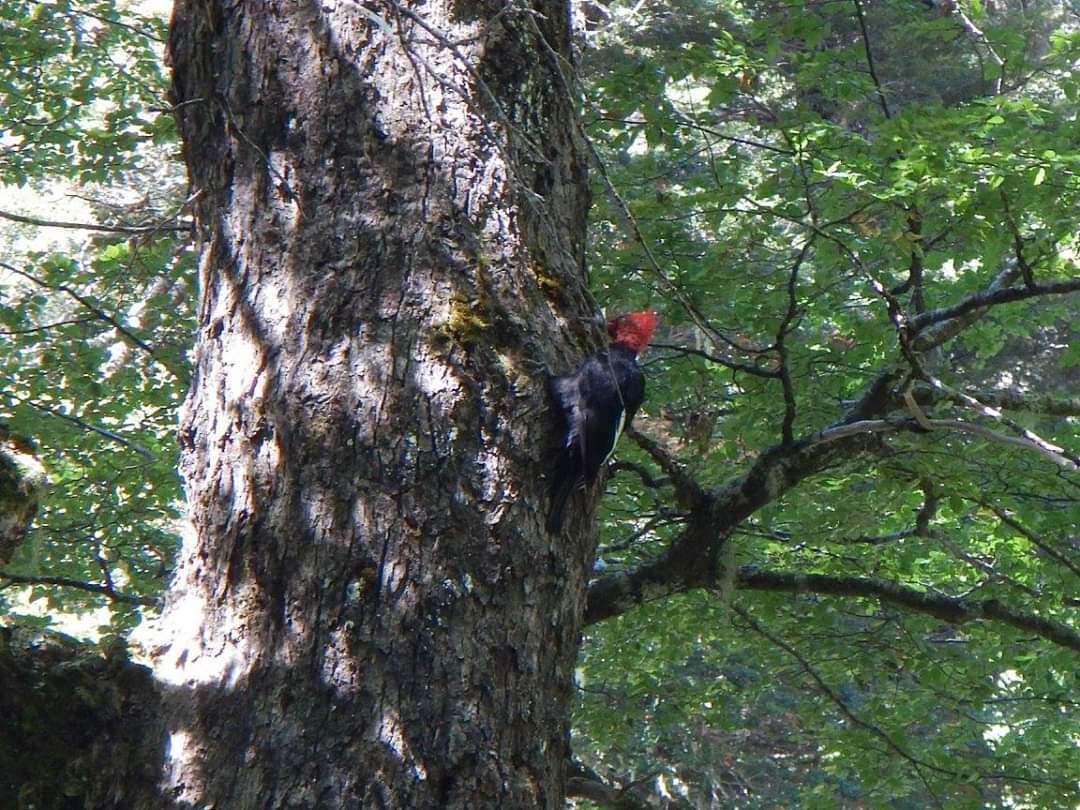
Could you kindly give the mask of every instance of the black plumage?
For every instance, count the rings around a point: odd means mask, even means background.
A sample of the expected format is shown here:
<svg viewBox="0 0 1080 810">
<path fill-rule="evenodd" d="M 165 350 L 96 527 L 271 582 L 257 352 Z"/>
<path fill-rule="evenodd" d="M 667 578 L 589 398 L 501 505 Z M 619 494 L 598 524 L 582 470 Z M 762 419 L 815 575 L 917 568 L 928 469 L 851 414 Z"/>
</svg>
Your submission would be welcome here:
<svg viewBox="0 0 1080 810">
<path fill-rule="evenodd" d="M 645 389 L 644 377 L 636 362 L 637 350 L 616 343 L 605 351 L 587 358 L 573 375 L 551 378 L 551 389 L 564 421 L 564 439 L 552 475 L 552 500 L 547 525 L 548 530 L 554 533 L 561 531 L 566 503 L 571 494 L 595 481 L 601 468 L 610 456 L 622 431 L 629 425 L 644 399 Z"/>
</svg>

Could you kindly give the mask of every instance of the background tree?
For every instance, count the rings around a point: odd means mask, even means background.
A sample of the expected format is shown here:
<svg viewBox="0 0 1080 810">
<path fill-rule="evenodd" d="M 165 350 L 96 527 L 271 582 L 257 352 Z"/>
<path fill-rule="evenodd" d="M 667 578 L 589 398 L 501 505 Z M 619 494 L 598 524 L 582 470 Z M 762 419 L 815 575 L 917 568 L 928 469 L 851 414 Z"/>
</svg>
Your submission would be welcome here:
<svg viewBox="0 0 1080 810">
<path fill-rule="evenodd" d="M 307 18 L 178 14 L 174 43 L 204 259 L 203 354 L 184 434 L 204 557 L 190 538 L 166 618 L 192 630 L 187 607 L 209 617 L 210 641 L 156 649 L 179 750 L 197 750 L 225 711 L 256 724 L 231 724 L 209 746 L 216 773 L 242 773 L 231 786 L 204 777 L 205 750 L 173 770 L 191 796 L 260 794 L 311 802 L 361 789 L 353 771 L 309 744 L 316 724 L 410 802 L 437 794 L 557 799 L 565 751 L 559 735 L 590 548 L 587 514 L 559 542 L 539 535 L 554 426 L 544 421 L 543 369 L 564 370 L 595 343 L 594 306 L 580 281 L 583 155 L 595 167 L 588 286 L 610 309 L 660 305 L 667 331 L 647 358 L 651 398 L 608 483 L 576 677 L 571 794 L 605 806 L 1060 806 L 1075 801 L 1076 505 L 1075 370 L 1077 38 L 1067 4 L 940 5 L 890 2 L 588 4 L 582 67 L 586 151 L 571 119 L 574 77 L 560 14 L 471 8 L 446 27 L 399 6 L 343 3 Z M 63 176 L 91 182 L 105 230 L 80 250 L 6 256 L 4 421 L 55 481 L 32 532 L 1 575 L 71 613 L 110 602 L 113 632 L 125 633 L 143 614 L 171 564 L 177 506 L 168 426 L 187 376 L 182 352 L 192 290 L 188 255 L 162 232 L 186 197 L 147 145 L 170 138 L 154 48 L 162 27 L 101 2 L 79 6 L 7 3 L 0 35 L 22 51 L 5 69 L 5 183 Z M 153 799 L 158 717 L 144 717 L 134 740 L 113 723 L 154 702 L 114 644 L 105 659 L 9 633 L 0 656 L 6 682 L 49 689 L 8 689 L 21 738 L 0 745 L 0 769 L 39 807 L 56 800 L 55 772 L 86 806 Z M 404 646 L 454 698 L 390 717 L 371 686 L 416 677 Z M 148 769 L 119 775 L 83 732 L 95 724 L 128 750 L 146 750 Z M 48 705 L 71 693 L 68 715 L 90 721 L 25 757 L 27 728 L 49 738 Z M 149 209 L 120 209 L 110 188 L 154 173 Z M 229 34 L 239 29 L 276 68 L 251 74 Z M 482 721 L 465 723 L 454 708 L 474 696 Z M 375 386 L 396 408 L 362 412 Z M 399 627 L 364 624 L 371 615 L 408 617 Z M 555 690 L 532 706 L 533 683 Z M 413 314 L 390 325 L 388 305 Z"/>
<path fill-rule="evenodd" d="M 175 411 L 189 383 L 188 363 L 194 292 L 190 253 L 184 249 L 190 225 L 180 221 L 185 185 L 175 154 L 175 128 L 165 104 L 161 53 L 166 22 L 95 0 L 81 4 L 13 2 L 0 6 L 2 141 L 0 148 L 0 181 L 5 187 L 0 217 L 8 227 L 0 238 L 0 419 L 17 440 L 33 444 L 50 486 L 31 534 L 0 572 L 0 605 L 22 623 L 46 621 L 32 607 L 71 614 L 112 606 L 101 631 L 124 634 L 139 622 L 142 607 L 157 602 L 177 547 L 177 521 L 183 511 L 175 468 Z M 27 209 L 35 196 L 61 211 Z"/>
</svg>

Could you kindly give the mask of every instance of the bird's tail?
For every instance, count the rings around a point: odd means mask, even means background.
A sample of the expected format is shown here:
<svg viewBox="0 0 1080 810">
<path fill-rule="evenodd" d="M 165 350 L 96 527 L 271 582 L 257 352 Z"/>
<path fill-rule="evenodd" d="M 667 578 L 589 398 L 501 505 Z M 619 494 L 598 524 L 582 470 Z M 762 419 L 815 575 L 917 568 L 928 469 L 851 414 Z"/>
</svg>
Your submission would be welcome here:
<svg viewBox="0 0 1080 810">
<path fill-rule="evenodd" d="M 546 526 L 550 533 L 557 534 L 561 532 L 565 507 L 568 500 L 575 488 L 575 480 L 573 476 L 563 476 L 557 480 L 552 488 L 551 504 Z"/>
</svg>

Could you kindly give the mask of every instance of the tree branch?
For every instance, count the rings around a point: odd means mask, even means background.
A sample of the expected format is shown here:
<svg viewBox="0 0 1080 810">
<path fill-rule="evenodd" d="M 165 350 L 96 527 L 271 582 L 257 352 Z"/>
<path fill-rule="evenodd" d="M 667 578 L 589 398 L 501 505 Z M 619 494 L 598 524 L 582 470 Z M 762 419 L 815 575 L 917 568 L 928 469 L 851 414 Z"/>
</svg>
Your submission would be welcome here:
<svg viewBox="0 0 1080 810">
<path fill-rule="evenodd" d="M 1044 439 L 1033 431 L 1028 429 L 1008 418 L 998 409 L 985 404 L 969 394 L 949 386 L 935 376 L 923 370 L 922 376 L 933 388 L 952 399 L 974 409 L 982 415 L 1001 422 L 1019 434 L 1028 442 L 1044 454 L 1067 467 L 1071 464 L 1073 470 L 1080 466 L 1080 459 L 1063 448 Z M 919 410 L 909 388 L 905 393 L 905 398 L 912 410 Z"/>
<path fill-rule="evenodd" d="M 87 431 L 94 433 L 131 449 L 148 461 L 154 461 L 155 457 L 150 451 L 139 444 L 128 439 L 110 430 L 90 423 L 76 416 L 64 413 L 31 400 L 20 400 L 36 410 L 69 422 Z"/>
<path fill-rule="evenodd" d="M 42 227 L 54 227 L 58 228 L 135 235 L 146 235 L 164 231 L 175 232 L 190 232 L 193 226 L 192 221 L 175 225 L 167 225 L 162 223 L 146 226 L 124 226 L 120 225 L 112 226 L 89 223 L 84 223 L 50 220 L 22 215 L 0 210 L 0 218 L 14 222 Z"/>
<path fill-rule="evenodd" d="M 912 318 L 909 323 L 912 331 L 917 334 L 911 345 L 917 351 L 925 351 L 938 345 L 954 335 L 959 329 L 947 333 L 945 337 L 940 338 L 937 332 L 922 332 L 928 327 L 975 313 L 982 315 L 981 310 L 1000 304 L 1024 300 L 1039 296 L 1067 294 L 1080 291 L 1080 279 L 1068 281 L 1021 287 L 1001 286 L 997 279 L 986 290 L 971 295 L 953 306 L 932 310 Z M 962 321 L 961 328 L 968 325 L 971 321 Z M 1004 273 L 1019 274 L 1018 269 Z M 1005 283 L 1011 283 L 1011 278 Z"/>
<path fill-rule="evenodd" d="M 711 586 L 717 583 L 724 568 L 722 550 L 732 530 L 761 507 L 775 500 L 806 478 L 869 448 L 875 440 L 868 433 L 857 432 L 835 442 L 812 444 L 804 439 L 789 445 L 777 445 L 762 452 L 746 472 L 713 490 L 705 490 L 695 483 L 694 487 L 702 491 L 702 499 L 690 509 L 684 530 L 659 558 L 633 568 L 604 575 L 589 588 L 585 622 L 590 624 L 626 611 L 640 604 L 697 587 Z"/>
<path fill-rule="evenodd" d="M 700 484 L 687 472 L 682 465 L 669 451 L 654 440 L 639 432 L 634 426 L 627 429 L 626 434 L 654 460 L 668 476 L 675 489 L 676 501 L 685 508 L 692 510 L 707 499 L 707 494 Z"/>
<path fill-rule="evenodd" d="M 675 351 L 685 355 L 691 355 L 700 357 L 734 371 L 742 372 L 763 378 L 776 379 L 780 378 L 780 372 L 776 370 L 771 370 L 729 360 L 698 349 L 654 342 L 649 345 L 654 348 L 665 349 Z"/>
<path fill-rule="evenodd" d="M 593 769 L 576 760 L 571 760 L 568 764 L 567 797 L 586 799 L 611 810 L 652 810 L 650 803 L 633 792 L 634 788 L 638 786 L 639 782 L 633 782 L 622 788 L 614 787 L 605 780 Z"/>
<path fill-rule="evenodd" d="M 863 11 L 861 0 L 854 0 L 854 5 L 863 43 L 868 72 L 875 87 L 877 98 L 886 119 L 891 118 L 891 113 L 880 81 L 877 75 L 871 49 L 870 40 Z"/>
<path fill-rule="evenodd" d="M 1070 458 L 1058 452 L 1054 452 L 1054 446 L 1047 447 L 1040 443 L 1024 437 L 1006 436 L 983 426 L 958 420 L 930 419 L 923 417 L 922 419 L 897 421 L 883 419 L 859 421 L 826 428 L 810 440 L 812 444 L 827 443 L 862 433 L 875 433 L 903 431 L 921 431 L 941 429 L 978 435 L 991 441 L 1035 451 L 1045 456 L 1064 468 L 1074 470 L 1078 468 L 1077 463 Z"/>
<path fill-rule="evenodd" d="M 128 594 L 116 591 L 111 586 L 60 577 L 19 575 L 0 571 L 0 579 L 6 584 L 0 584 L 0 589 L 16 585 L 48 585 L 73 588 L 105 596 L 115 602 L 154 607 L 160 607 L 160 601 L 154 598 Z"/>
<path fill-rule="evenodd" d="M 857 430 L 834 441 L 813 443 L 805 439 L 769 448 L 761 452 L 746 472 L 709 491 L 691 478 L 683 482 L 683 492 L 693 496 L 683 531 L 659 557 L 636 567 L 606 574 L 589 587 L 585 621 L 589 624 L 617 615 L 645 602 L 666 597 L 692 588 L 716 584 L 725 570 L 723 550 L 729 535 L 742 521 L 810 476 L 878 445 L 873 435 Z M 900 374 L 890 370 L 875 377 L 838 425 L 857 422 L 886 411 L 895 403 L 890 389 Z M 670 474 L 673 470 L 686 480 L 686 472 L 654 442 L 643 437 L 647 444 L 642 445 Z"/>
<path fill-rule="evenodd" d="M 1080 398 L 1074 397 L 1061 398 L 1048 395 L 1027 394 L 1021 395 L 1008 392 L 972 390 L 970 396 L 984 404 L 1004 410 L 1013 410 L 1053 416 L 1080 416 Z M 932 386 L 916 383 L 916 393 L 920 396 L 931 396 L 960 403 L 966 403 L 965 399 L 957 393 L 951 393 L 947 390 L 941 391 Z"/>
<path fill-rule="evenodd" d="M 628 461 L 617 461 L 610 464 L 608 470 L 612 474 L 622 471 L 627 471 L 632 472 L 638 476 L 644 486 L 653 489 L 658 489 L 670 483 L 670 479 L 654 477 L 648 469 L 643 465 Z"/>
<path fill-rule="evenodd" d="M 779 375 L 782 385 L 785 408 L 781 431 L 782 442 L 786 445 L 794 442 L 794 424 L 796 417 L 796 403 L 794 389 L 789 367 L 786 337 L 798 315 L 797 284 L 799 271 L 806 258 L 815 238 L 811 237 L 803 246 L 790 271 L 787 286 L 788 308 L 777 330 L 775 346 L 779 359 Z"/>
<path fill-rule="evenodd" d="M 1033 613 L 1008 607 L 996 599 L 977 600 L 929 593 L 897 583 L 880 579 L 759 570 L 751 565 L 740 569 L 736 577 L 736 587 L 743 589 L 867 598 L 873 598 L 932 616 L 953 625 L 960 625 L 975 620 L 992 619 L 1035 634 L 1060 646 L 1080 652 L 1080 633 L 1062 623 L 1043 618 Z"/>
<path fill-rule="evenodd" d="M 185 382 L 188 375 L 176 369 L 168 362 L 159 356 L 155 349 L 140 338 L 119 320 L 96 305 L 88 298 L 72 288 L 63 284 L 50 284 L 29 273 L 4 262 L 0 262 L 0 267 L 19 276 L 44 289 L 63 292 L 88 310 L 97 318 L 113 327 L 129 342 L 141 350 L 177 379 Z"/>
<path fill-rule="evenodd" d="M 1080 577 L 1080 565 L 1070 559 L 1064 554 L 1053 547 L 1040 535 L 1024 526 L 1005 510 L 984 500 L 976 500 L 979 505 L 993 512 L 1003 524 L 1007 525 L 1054 560 L 1066 567 L 1076 575 Z"/>
</svg>

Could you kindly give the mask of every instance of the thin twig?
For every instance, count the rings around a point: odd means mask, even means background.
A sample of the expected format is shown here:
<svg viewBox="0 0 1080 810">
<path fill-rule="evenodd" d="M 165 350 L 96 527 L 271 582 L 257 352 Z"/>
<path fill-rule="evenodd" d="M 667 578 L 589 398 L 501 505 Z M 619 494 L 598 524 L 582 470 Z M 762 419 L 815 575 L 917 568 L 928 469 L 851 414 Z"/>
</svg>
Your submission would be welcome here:
<svg viewBox="0 0 1080 810">
<path fill-rule="evenodd" d="M 21 400 L 34 409 L 69 422 L 83 429 L 101 436 L 131 449 L 148 461 L 154 462 L 155 458 L 149 450 L 136 443 L 129 440 L 119 434 L 88 422 L 78 417 L 58 411 L 31 400 Z"/>
<path fill-rule="evenodd" d="M 962 775 L 954 771 L 940 767 L 914 756 L 877 726 L 864 720 L 853 712 L 843 699 L 795 648 L 771 632 L 751 617 L 747 611 L 736 605 L 731 608 L 757 633 L 796 659 L 806 673 L 849 721 L 880 739 L 888 747 L 911 765 L 929 793 L 940 804 L 926 776 L 922 771 L 923 768 L 946 775 L 956 777 Z"/>
<path fill-rule="evenodd" d="M 0 330 L 0 335 L 10 336 L 36 333 L 63 326 L 89 323 L 95 321 L 95 318 L 78 318 L 74 319 L 68 319 L 25 329 L 13 330 Z"/>
<path fill-rule="evenodd" d="M 885 118 L 892 118 L 880 80 L 877 75 L 871 49 L 870 40 L 863 11 L 861 0 L 853 0 L 859 25 L 869 74 L 876 90 L 877 97 Z"/>
<path fill-rule="evenodd" d="M 986 427 L 957 420 L 935 419 L 926 419 L 923 425 L 916 421 L 863 420 L 839 425 L 822 430 L 812 438 L 809 446 L 830 442 L 861 433 L 896 432 L 906 430 L 934 430 L 938 429 L 975 434 L 992 441 L 1035 451 L 1049 458 L 1065 469 L 1074 470 L 1079 466 L 1074 461 L 1057 453 L 1045 450 L 1040 444 L 1026 438 L 1007 436 L 995 432 Z"/>
<path fill-rule="evenodd" d="M 1080 566 L 1075 562 L 1049 544 L 1043 537 L 1023 525 L 1005 510 L 998 506 L 983 500 L 974 500 L 978 504 L 994 513 L 1002 523 L 1010 527 L 1038 548 L 1080 577 Z"/>
<path fill-rule="evenodd" d="M 86 297 L 69 286 L 62 284 L 50 284 L 25 271 L 19 269 L 4 262 L 0 262 L 0 267 L 21 277 L 44 289 L 63 292 L 87 309 L 99 319 L 109 324 L 131 343 L 143 351 L 178 380 L 186 380 L 186 375 L 179 372 L 169 363 L 159 356 L 156 350 L 136 335 L 126 326 L 113 316 L 103 310 Z"/>
<path fill-rule="evenodd" d="M 158 224 L 145 226 L 131 226 L 117 225 L 113 226 L 90 223 L 51 220 L 17 214 L 11 212 L 0 210 L 0 218 L 14 222 L 42 227 L 53 227 L 67 229 L 136 235 L 144 235 L 162 231 L 189 232 L 193 225 L 192 221 L 175 225 Z"/>
<path fill-rule="evenodd" d="M 759 367 L 733 361 L 720 357 L 698 349 L 670 344 L 654 342 L 650 344 L 653 348 L 670 350 L 685 355 L 697 356 L 732 370 L 770 379 L 778 379 L 780 375 L 779 371 L 764 369 Z"/>
</svg>

